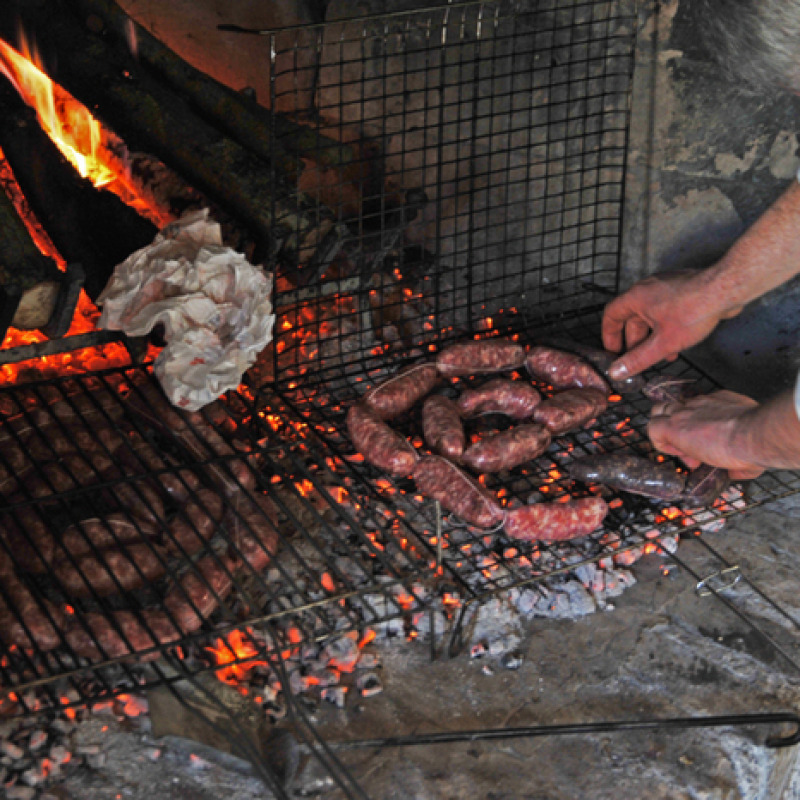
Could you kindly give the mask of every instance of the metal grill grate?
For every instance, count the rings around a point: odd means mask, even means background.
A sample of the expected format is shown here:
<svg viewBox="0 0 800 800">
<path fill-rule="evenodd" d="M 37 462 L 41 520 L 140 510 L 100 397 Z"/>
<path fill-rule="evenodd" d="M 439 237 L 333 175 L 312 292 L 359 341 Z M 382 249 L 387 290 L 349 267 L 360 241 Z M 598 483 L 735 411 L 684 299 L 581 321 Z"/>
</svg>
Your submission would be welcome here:
<svg viewBox="0 0 800 800">
<path fill-rule="evenodd" d="M 534 309 L 558 307 L 560 312 L 597 306 L 617 285 L 625 158 L 636 23 L 634 3 L 625 1 L 560 3 L 548 0 L 511 15 L 497 5 L 469 3 L 363 21 L 338 22 L 271 34 L 273 107 L 305 111 L 325 140 L 296 167 L 301 176 L 291 189 L 290 205 L 321 201 L 331 213 L 330 227 L 340 236 L 337 256 L 321 267 L 274 257 L 281 319 L 277 334 L 276 377 L 280 389 L 298 380 L 341 374 L 357 382 L 433 343 L 505 325 L 504 317 L 525 317 Z M 347 142 L 349 149 L 340 166 L 331 165 L 330 140 Z"/>
</svg>

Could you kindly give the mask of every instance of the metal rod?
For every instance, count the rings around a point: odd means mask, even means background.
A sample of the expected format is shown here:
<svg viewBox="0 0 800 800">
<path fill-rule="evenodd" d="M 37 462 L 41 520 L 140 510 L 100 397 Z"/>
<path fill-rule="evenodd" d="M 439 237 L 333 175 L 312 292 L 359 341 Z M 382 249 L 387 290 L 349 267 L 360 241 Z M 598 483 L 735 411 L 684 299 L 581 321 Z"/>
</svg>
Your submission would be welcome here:
<svg viewBox="0 0 800 800">
<path fill-rule="evenodd" d="M 800 716 L 793 712 L 774 712 L 770 713 L 738 714 L 714 716 L 665 718 L 661 719 L 609 721 L 569 724 L 527 726 L 420 734 L 359 740 L 348 742 L 331 743 L 331 747 L 338 750 L 408 746 L 525 738 L 648 730 L 668 730 L 755 725 L 778 725 L 785 722 L 795 726 L 795 731 L 768 736 L 764 743 L 767 747 L 778 748 L 796 745 L 800 740 Z"/>
</svg>

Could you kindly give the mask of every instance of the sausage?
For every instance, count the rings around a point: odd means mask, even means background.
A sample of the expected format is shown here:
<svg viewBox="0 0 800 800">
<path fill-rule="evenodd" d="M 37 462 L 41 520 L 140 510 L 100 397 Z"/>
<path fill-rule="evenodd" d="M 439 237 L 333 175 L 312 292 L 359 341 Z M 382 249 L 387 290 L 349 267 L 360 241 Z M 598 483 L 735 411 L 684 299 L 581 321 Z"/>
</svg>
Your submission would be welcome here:
<svg viewBox="0 0 800 800">
<path fill-rule="evenodd" d="M 417 453 L 404 438 L 394 431 L 372 411 L 359 403 L 351 407 L 347 414 L 346 423 L 351 441 L 356 450 L 362 454 L 366 461 L 393 476 L 400 477 L 408 475 L 412 470 L 417 459 Z"/>
<path fill-rule="evenodd" d="M 552 385 L 557 389 L 588 388 L 594 388 L 607 394 L 610 388 L 606 380 L 596 371 L 594 367 L 575 354 L 554 348 L 541 345 L 530 348 L 525 363 L 530 374 L 536 378 Z"/>
<path fill-rule="evenodd" d="M 56 546 L 56 538 L 46 520 L 46 516 L 35 506 L 24 506 L 6 511 L 0 519 L 0 530 L 17 566 L 26 572 L 37 573 L 46 572 L 53 559 Z M 22 498 L 11 497 L 12 502 Z"/>
<path fill-rule="evenodd" d="M 419 400 L 432 390 L 438 379 L 438 372 L 435 364 L 427 363 L 422 363 L 405 368 L 393 377 L 372 388 L 363 395 L 362 402 L 383 420 L 389 420 L 407 411 Z"/>
<path fill-rule="evenodd" d="M 479 472 L 498 472 L 505 469 L 511 469 L 536 458 L 546 451 L 551 442 L 551 433 L 546 427 L 534 423 L 516 426 L 510 429 L 482 439 L 472 444 L 464 451 L 463 461 L 466 465 Z"/>
<path fill-rule="evenodd" d="M 525 351 L 522 346 L 509 340 L 499 339 L 490 339 L 453 344 L 440 352 L 435 362 L 441 376 L 452 377 L 508 371 L 520 368 L 525 363 Z"/>
<path fill-rule="evenodd" d="M 458 460 L 463 453 L 466 445 L 466 437 L 457 405 L 447 397 L 439 395 L 433 395 L 425 400 L 422 412 L 423 432 L 425 440 L 430 447 L 437 452 L 451 459 Z"/>
<path fill-rule="evenodd" d="M 2 587 L 0 594 L 0 635 L 9 646 L 13 644 L 28 649 L 37 648 L 44 651 L 50 650 L 58 646 L 61 641 L 58 631 L 62 627 L 63 613 L 58 607 L 46 600 L 38 600 L 16 574 L 13 563 L 5 552 L 0 551 L 0 583 Z"/>
<path fill-rule="evenodd" d="M 495 527 L 503 521 L 504 512 L 493 496 L 476 481 L 448 460 L 439 456 L 425 456 L 419 460 L 414 468 L 413 477 L 419 491 L 424 495 L 439 502 L 445 509 L 455 514 L 469 524 L 479 528 L 487 529 Z"/>
<path fill-rule="evenodd" d="M 155 384 L 148 384 L 131 391 L 125 399 L 127 406 L 151 426 L 177 438 L 186 451 L 203 464 L 202 468 L 227 496 L 232 496 L 242 489 L 254 490 L 257 478 L 247 461 L 208 424 L 199 412 L 183 412 L 173 407 Z M 205 463 L 216 456 L 213 463 Z"/>
<path fill-rule="evenodd" d="M 226 516 L 226 523 L 234 549 L 232 556 L 258 573 L 267 567 L 277 551 L 279 538 L 277 530 L 278 512 L 272 501 L 264 495 L 242 495 L 233 501 Z"/>
<path fill-rule="evenodd" d="M 165 513 L 164 504 L 160 493 L 146 479 L 133 482 L 121 482 L 114 486 L 108 488 L 106 492 L 118 506 L 126 510 L 131 515 L 147 524 L 158 525 L 162 524 Z"/>
<path fill-rule="evenodd" d="M 101 426 L 91 430 L 84 426 L 68 422 L 49 424 L 38 429 L 26 439 L 25 450 L 28 457 L 35 461 L 51 460 L 68 453 L 84 453 L 95 452 L 100 453 L 115 452 L 125 440 L 125 435 L 113 428 Z"/>
<path fill-rule="evenodd" d="M 200 550 L 205 542 L 213 536 L 223 515 L 223 501 L 216 493 L 208 489 L 202 489 L 197 494 L 197 501 L 189 501 L 176 518 L 171 521 L 165 539 L 165 545 L 169 552 L 192 555 Z"/>
<path fill-rule="evenodd" d="M 114 461 L 108 456 L 99 452 L 91 452 L 86 454 L 68 453 L 57 461 L 47 462 L 39 466 L 36 473 L 32 473 L 24 483 L 24 490 L 27 496 L 33 498 L 49 498 L 55 493 L 63 493 L 94 483 L 101 476 L 107 477 L 116 470 Z"/>
<path fill-rule="evenodd" d="M 533 411 L 533 420 L 543 425 L 554 435 L 559 435 L 580 428 L 603 412 L 607 407 L 607 398 L 605 393 L 593 388 L 563 390 L 544 400 Z"/>
<path fill-rule="evenodd" d="M 120 462 L 131 474 L 136 475 L 144 473 L 157 473 L 154 478 L 162 489 L 174 500 L 179 503 L 188 499 L 200 487 L 200 478 L 191 468 L 176 469 L 173 460 L 149 443 L 141 439 L 137 439 L 128 447 L 120 448 L 117 454 Z"/>
<path fill-rule="evenodd" d="M 558 349 L 570 352 L 582 358 L 596 369 L 608 382 L 614 391 L 623 394 L 642 391 L 646 384 L 646 379 L 641 375 L 636 375 L 623 379 L 614 379 L 607 374 L 610 367 L 619 356 L 609 351 L 570 340 L 549 340 L 543 343 Z"/>
<path fill-rule="evenodd" d="M 617 490 L 663 500 L 674 500 L 681 496 L 685 488 L 686 478 L 667 463 L 658 463 L 641 456 L 627 453 L 603 453 L 575 460 L 568 465 L 567 470 L 571 478 L 587 483 L 599 483 Z"/>
<path fill-rule="evenodd" d="M 182 631 L 176 627 L 165 612 L 153 609 L 147 609 L 141 612 L 141 617 L 130 611 L 115 611 L 108 615 L 97 613 L 84 614 L 80 619 L 75 619 L 65 632 L 65 641 L 74 654 L 86 658 L 97 660 L 106 658 L 113 659 L 136 653 L 177 641 L 191 631 Z M 161 657 L 160 651 L 148 656 L 142 657 L 141 661 Z"/>
<path fill-rule="evenodd" d="M 180 628 L 187 632 L 192 632 L 201 626 L 206 618 L 214 612 L 219 604 L 230 592 L 234 583 L 234 561 L 229 558 L 209 555 L 200 559 L 191 569 L 184 573 L 174 587 L 167 593 L 164 603 L 166 609 L 172 616 Z"/>
<path fill-rule="evenodd" d="M 478 388 L 464 390 L 457 400 L 458 409 L 465 418 L 483 414 L 499 413 L 516 420 L 522 420 L 530 418 L 536 405 L 541 401 L 541 394 L 529 383 L 501 378 L 496 378 Z"/>
<path fill-rule="evenodd" d="M 56 549 L 60 558 L 64 557 L 65 552 L 76 558 L 102 551 L 115 547 L 130 545 L 141 541 L 143 537 L 155 540 L 159 532 L 158 528 L 141 522 L 134 522 L 125 513 L 117 512 L 108 515 L 104 518 L 89 518 L 67 528 L 62 534 L 60 547 Z"/>
<path fill-rule="evenodd" d="M 687 475 L 685 487 L 680 498 L 682 503 L 696 507 L 710 506 L 730 485 L 730 475 L 726 469 L 702 464 Z"/>
<path fill-rule="evenodd" d="M 166 571 L 166 550 L 156 544 L 143 541 L 106 549 L 95 554 L 87 554 L 76 559 L 75 565 L 66 559 L 54 567 L 53 573 L 67 596 L 79 598 L 94 596 L 104 597 L 123 591 L 131 591 L 142 587 L 162 577 Z"/>
<path fill-rule="evenodd" d="M 536 503 L 507 511 L 504 528 L 507 535 L 516 539 L 547 542 L 565 541 L 588 535 L 599 527 L 608 512 L 608 504 L 600 497 L 589 497 L 560 502 Z"/>
</svg>

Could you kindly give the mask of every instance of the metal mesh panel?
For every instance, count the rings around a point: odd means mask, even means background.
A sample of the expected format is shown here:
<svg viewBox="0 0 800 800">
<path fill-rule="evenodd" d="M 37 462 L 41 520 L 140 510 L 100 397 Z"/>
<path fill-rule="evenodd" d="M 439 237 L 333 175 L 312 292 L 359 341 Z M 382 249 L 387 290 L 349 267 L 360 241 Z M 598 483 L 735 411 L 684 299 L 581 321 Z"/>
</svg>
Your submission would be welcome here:
<svg viewBox="0 0 800 800">
<path fill-rule="evenodd" d="M 543 307 L 564 311 L 596 305 L 617 283 L 630 82 L 633 64 L 635 20 L 633 3 L 623 2 L 534 3 L 527 11 L 509 14 L 496 5 L 466 4 L 363 21 L 336 22 L 272 34 L 272 106 L 306 114 L 326 141 L 297 165 L 298 179 L 284 189 L 297 208 L 322 202 L 338 240 L 336 255 L 324 264 L 312 258 L 287 261 L 276 251 L 273 264 L 279 276 L 277 302 L 282 314 L 276 348 L 278 383 L 283 386 L 300 376 L 338 371 L 359 376 L 389 359 L 452 337 L 467 335 Z M 331 140 L 348 144 L 332 166 Z"/>
</svg>

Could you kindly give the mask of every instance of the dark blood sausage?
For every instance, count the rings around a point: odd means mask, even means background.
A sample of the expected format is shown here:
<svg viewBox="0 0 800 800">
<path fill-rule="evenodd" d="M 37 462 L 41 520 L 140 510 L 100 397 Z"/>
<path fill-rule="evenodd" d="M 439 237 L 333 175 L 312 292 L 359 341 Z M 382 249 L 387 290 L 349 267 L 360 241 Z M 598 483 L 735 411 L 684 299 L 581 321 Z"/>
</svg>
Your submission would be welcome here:
<svg viewBox="0 0 800 800">
<path fill-rule="evenodd" d="M 419 400 L 430 392 L 435 385 L 439 377 L 436 365 L 431 363 L 423 363 L 408 367 L 393 377 L 372 388 L 363 395 L 362 402 L 383 420 L 389 420 L 407 411 Z"/>
<path fill-rule="evenodd" d="M 596 369 L 608 382 L 613 390 L 621 394 L 625 394 L 642 391 L 646 384 L 646 379 L 641 375 L 636 375 L 622 380 L 610 378 L 607 371 L 618 357 L 615 353 L 599 348 L 569 340 L 549 340 L 544 343 L 561 350 L 572 353 L 582 358 Z"/>
<path fill-rule="evenodd" d="M 550 398 L 544 400 L 533 410 L 533 419 L 547 428 L 553 435 L 559 435 L 581 427 L 607 409 L 607 396 L 605 392 L 592 388 L 579 388 L 558 392 Z"/>
<path fill-rule="evenodd" d="M 610 388 L 606 380 L 598 373 L 594 367 L 575 354 L 545 346 L 534 346 L 528 352 L 525 363 L 530 374 L 536 378 L 552 385 L 557 389 L 592 388 L 608 393 Z"/>
<path fill-rule="evenodd" d="M 496 378 L 480 387 L 463 391 L 457 401 L 458 408 L 463 416 L 470 417 L 493 413 L 499 413 L 516 420 L 523 420 L 531 417 L 534 409 L 542 399 L 539 393 L 530 383 L 501 378 Z"/>
<path fill-rule="evenodd" d="M 709 506 L 730 486 L 730 476 L 726 469 L 714 467 L 702 464 L 697 468 L 689 473 L 683 493 L 680 499 L 683 504 L 698 507 Z"/>
<path fill-rule="evenodd" d="M 445 396 L 433 395 L 425 400 L 422 411 L 423 431 L 425 440 L 430 447 L 437 452 L 452 459 L 458 460 L 464 451 L 466 444 L 466 438 L 458 408 L 454 402 Z"/>
<path fill-rule="evenodd" d="M 538 503 L 507 511 L 504 529 L 508 536 L 521 540 L 550 542 L 570 540 L 588 535 L 599 527 L 608 512 L 608 506 L 602 498 L 590 497 L 571 500 L 563 503 L 559 502 Z"/>
<path fill-rule="evenodd" d="M 505 512 L 498 504 L 493 496 L 476 481 L 446 459 L 438 456 L 425 456 L 417 462 L 412 475 L 420 492 L 427 497 L 438 501 L 447 510 L 457 515 L 467 523 L 476 527 L 486 529 L 495 527 L 502 522 Z"/>
<path fill-rule="evenodd" d="M 513 468 L 536 458 L 546 450 L 551 441 L 551 432 L 540 424 L 523 424 L 480 440 L 469 446 L 463 454 L 463 461 L 466 465 L 479 472 L 496 472 Z"/>
<path fill-rule="evenodd" d="M 400 477 L 409 475 L 413 469 L 417 458 L 416 452 L 404 438 L 394 431 L 372 411 L 359 403 L 350 408 L 347 415 L 346 422 L 351 441 L 356 450 L 363 455 L 366 461 L 393 476 Z"/>
<path fill-rule="evenodd" d="M 491 339 L 453 344 L 441 351 L 437 356 L 436 365 L 440 374 L 445 377 L 450 377 L 502 372 L 520 368 L 525 363 L 525 351 L 522 346 L 512 341 L 499 339 Z"/>
<path fill-rule="evenodd" d="M 587 483 L 599 483 L 617 490 L 669 501 L 679 498 L 684 491 L 686 480 L 685 476 L 679 473 L 669 463 L 658 463 L 641 456 L 625 453 L 609 453 L 590 456 L 573 461 L 568 465 L 567 470 L 572 478 Z"/>
</svg>

